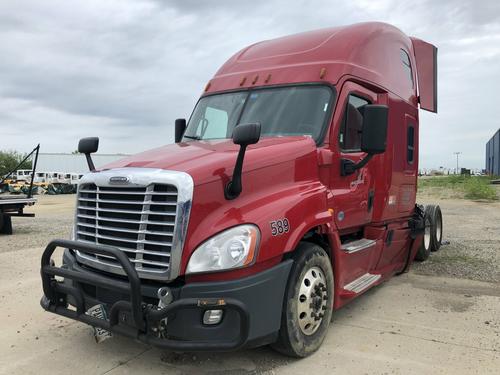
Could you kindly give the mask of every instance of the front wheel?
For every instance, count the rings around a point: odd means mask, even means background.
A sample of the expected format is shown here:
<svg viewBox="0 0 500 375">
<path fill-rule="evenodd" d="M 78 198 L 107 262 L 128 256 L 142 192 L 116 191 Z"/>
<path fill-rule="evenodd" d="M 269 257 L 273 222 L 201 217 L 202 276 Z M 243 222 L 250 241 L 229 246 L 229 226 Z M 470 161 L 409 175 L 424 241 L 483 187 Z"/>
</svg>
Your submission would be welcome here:
<svg viewBox="0 0 500 375">
<path fill-rule="evenodd" d="M 332 314 L 334 282 L 331 261 L 324 249 L 317 245 L 305 242 L 301 242 L 295 251 L 294 259 L 295 261 L 291 270 L 284 299 L 281 326 L 278 339 L 271 347 L 286 355 L 299 358 L 308 356 L 317 350 L 321 345 L 327 333 Z"/>
</svg>

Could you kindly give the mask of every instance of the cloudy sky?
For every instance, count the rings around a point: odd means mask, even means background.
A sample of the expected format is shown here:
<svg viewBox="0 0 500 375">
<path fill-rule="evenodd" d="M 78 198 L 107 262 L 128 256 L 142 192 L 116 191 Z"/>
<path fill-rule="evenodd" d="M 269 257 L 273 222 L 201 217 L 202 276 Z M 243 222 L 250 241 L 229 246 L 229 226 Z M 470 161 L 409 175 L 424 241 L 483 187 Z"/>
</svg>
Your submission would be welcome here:
<svg viewBox="0 0 500 375">
<path fill-rule="evenodd" d="M 317 1 L 259 0 L 216 0 L 115 1 L 93 0 L 76 1 L 0 0 L 0 149 L 30 150 L 39 141 L 44 152 L 72 152 L 80 137 L 98 135 L 101 139 L 100 153 L 132 153 L 173 142 L 173 123 L 175 118 L 188 117 L 202 89 L 221 64 L 236 51 L 251 43 L 307 30 L 366 21 L 382 21 L 394 24 L 408 34 L 431 42 L 439 47 L 439 114 L 422 113 L 420 166 L 425 168 L 455 165 L 454 151 L 461 151 L 461 166 L 484 168 L 485 143 L 500 126 L 497 113 L 500 77 L 500 2 L 496 0 L 444 0 L 436 1 L 382 0 Z"/>
</svg>

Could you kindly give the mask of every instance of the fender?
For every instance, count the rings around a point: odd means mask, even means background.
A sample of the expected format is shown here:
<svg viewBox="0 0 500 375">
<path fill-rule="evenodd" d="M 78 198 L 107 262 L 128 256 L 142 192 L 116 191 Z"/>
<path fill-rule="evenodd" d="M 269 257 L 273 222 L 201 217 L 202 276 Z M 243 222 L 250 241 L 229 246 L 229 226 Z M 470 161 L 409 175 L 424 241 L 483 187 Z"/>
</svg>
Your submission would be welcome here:
<svg viewBox="0 0 500 375">
<path fill-rule="evenodd" d="M 312 229 L 318 227 L 328 227 L 332 222 L 332 214 L 328 211 L 323 211 L 303 218 L 303 221 L 300 226 L 290 237 L 285 248 L 286 253 L 293 251 L 297 246 L 301 239 Z"/>
<path fill-rule="evenodd" d="M 205 212 L 201 217 L 191 218 L 189 239 L 184 248 L 181 266 L 181 275 L 185 272 L 190 256 L 198 246 L 209 238 L 224 230 L 240 224 L 249 223 L 257 225 L 261 232 L 260 244 L 255 265 L 249 268 L 255 268 L 255 272 L 261 269 L 260 264 L 274 264 L 280 261 L 285 253 L 293 251 L 305 234 L 312 228 L 332 223 L 332 216 L 326 207 L 326 187 L 318 181 L 309 181 L 299 184 L 281 185 L 278 191 L 274 185 L 272 194 L 268 189 L 263 189 L 256 194 L 243 195 L 234 202 L 234 206 L 229 209 L 224 205 L 211 209 L 207 206 Z M 289 227 L 286 232 L 273 234 L 271 223 L 285 218 L 288 222 Z M 212 195 L 214 189 L 220 190 L 218 186 L 211 186 L 215 184 L 207 184 L 197 189 L 201 197 Z M 196 198 L 192 201 L 199 206 L 203 206 L 202 202 L 195 202 Z M 209 237 L 202 235 L 210 233 Z"/>
</svg>

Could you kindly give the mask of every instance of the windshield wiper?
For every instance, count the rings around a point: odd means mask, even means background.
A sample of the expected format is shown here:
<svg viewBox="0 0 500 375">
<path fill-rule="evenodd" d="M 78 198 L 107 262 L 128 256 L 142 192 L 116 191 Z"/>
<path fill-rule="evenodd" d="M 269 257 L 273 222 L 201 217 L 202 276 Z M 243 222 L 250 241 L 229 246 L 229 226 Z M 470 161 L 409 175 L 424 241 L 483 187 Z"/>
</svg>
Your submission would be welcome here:
<svg viewBox="0 0 500 375">
<path fill-rule="evenodd" d="M 199 136 L 194 136 L 184 135 L 185 138 L 196 140 L 200 140 L 203 139 Z"/>
</svg>

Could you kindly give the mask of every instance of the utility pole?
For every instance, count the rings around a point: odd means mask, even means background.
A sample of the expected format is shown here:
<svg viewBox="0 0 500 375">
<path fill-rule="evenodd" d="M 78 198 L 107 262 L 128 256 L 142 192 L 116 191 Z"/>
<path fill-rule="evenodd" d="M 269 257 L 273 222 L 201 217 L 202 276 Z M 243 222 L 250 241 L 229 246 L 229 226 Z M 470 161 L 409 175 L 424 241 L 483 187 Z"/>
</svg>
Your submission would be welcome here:
<svg viewBox="0 0 500 375">
<path fill-rule="evenodd" d="M 456 156 L 456 173 L 458 176 L 459 172 L 458 172 L 459 170 L 459 154 L 460 156 L 461 152 L 454 152 L 453 154 L 457 155 Z"/>
</svg>

